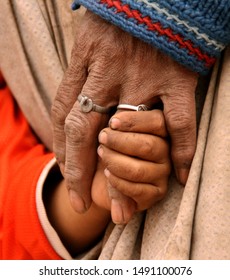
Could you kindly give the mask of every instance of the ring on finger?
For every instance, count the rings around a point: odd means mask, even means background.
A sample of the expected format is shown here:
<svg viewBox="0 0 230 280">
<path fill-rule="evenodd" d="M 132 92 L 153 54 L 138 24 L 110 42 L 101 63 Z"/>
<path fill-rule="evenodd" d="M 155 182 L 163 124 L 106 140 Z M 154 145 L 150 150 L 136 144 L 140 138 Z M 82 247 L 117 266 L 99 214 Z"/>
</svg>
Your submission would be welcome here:
<svg viewBox="0 0 230 280">
<path fill-rule="evenodd" d="M 147 105 L 141 104 L 136 106 L 127 104 L 119 104 L 117 107 L 117 109 L 122 109 L 136 111 L 146 111 L 150 109 L 146 106 Z"/>
<path fill-rule="evenodd" d="M 100 106 L 94 103 L 93 102 L 90 98 L 84 95 L 80 94 L 78 97 L 78 100 L 80 104 L 81 111 L 85 113 L 89 113 L 89 112 L 93 111 L 104 114 L 110 112 L 111 108 L 105 107 Z"/>
</svg>

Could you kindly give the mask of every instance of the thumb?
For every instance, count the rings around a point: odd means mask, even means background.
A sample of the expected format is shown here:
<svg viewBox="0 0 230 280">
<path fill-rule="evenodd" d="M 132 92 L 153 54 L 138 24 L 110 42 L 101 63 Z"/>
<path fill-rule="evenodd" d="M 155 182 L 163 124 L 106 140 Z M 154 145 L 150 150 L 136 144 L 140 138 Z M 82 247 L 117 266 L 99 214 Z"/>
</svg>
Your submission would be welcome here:
<svg viewBox="0 0 230 280">
<path fill-rule="evenodd" d="M 166 123 L 167 128 L 171 139 L 171 154 L 173 163 L 175 170 L 176 175 L 179 182 L 185 185 L 188 177 L 192 161 L 195 153 L 196 145 L 196 117 L 195 98 L 195 94 L 194 93 L 190 94 L 178 94 L 170 98 L 162 99 L 164 106 L 164 112 Z"/>
</svg>

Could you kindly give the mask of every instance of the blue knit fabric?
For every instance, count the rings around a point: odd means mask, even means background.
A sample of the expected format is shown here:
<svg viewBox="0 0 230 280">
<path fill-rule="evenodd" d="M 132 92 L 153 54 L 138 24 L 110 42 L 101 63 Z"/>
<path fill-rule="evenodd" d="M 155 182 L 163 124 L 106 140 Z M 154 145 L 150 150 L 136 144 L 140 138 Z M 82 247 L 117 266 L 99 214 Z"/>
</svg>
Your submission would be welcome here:
<svg viewBox="0 0 230 280">
<path fill-rule="evenodd" d="M 83 6 L 124 30 L 159 49 L 180 63 L 194 71 L 199 73 L 206 74 L 226 45 L 230 43 L 230 0 L 224 0 L 154 0 L 78 0 L 73 3 Z"/>
</svg>

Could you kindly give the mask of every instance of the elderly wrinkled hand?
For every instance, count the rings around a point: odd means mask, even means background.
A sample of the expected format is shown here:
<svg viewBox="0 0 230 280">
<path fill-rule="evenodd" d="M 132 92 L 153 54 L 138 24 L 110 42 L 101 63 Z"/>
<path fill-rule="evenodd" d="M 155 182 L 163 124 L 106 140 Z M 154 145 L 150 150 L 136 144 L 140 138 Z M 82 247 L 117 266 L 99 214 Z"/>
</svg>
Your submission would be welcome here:
<svg viewBox="0 0 230 280">
<path fill-rule="evenodd" d="M 193 73 L 149 45 L 133 37 L 88 11 L 87 11 L 81 25 L 73 48 L 71 60 L 55 99 L 52 110 L 52 114 L 54 137 L 54 151 L 63 174 L 66 179 L 72 205 L 77 212 L 84 212 L 89 208 L 91 201 L 91 186 L 97 160 L 97 136 L 101 129 L 106 126 L 109 119 L 109 114 L 94 112 L 96 111 L 82 112 L 78 98 L 80 94 L 90 98 L 94 104 L 107 108 L 116 106 L 120 103 L 135 105 L 143 103 L 150 107 L 159 101 L 163 102 L 163 108 L 167 129 L 171 138 L 171 154 L 177 176 L 180 182 L 185 184 L 196 146 L 195 92 L 198 75 Z"/>
</svg>

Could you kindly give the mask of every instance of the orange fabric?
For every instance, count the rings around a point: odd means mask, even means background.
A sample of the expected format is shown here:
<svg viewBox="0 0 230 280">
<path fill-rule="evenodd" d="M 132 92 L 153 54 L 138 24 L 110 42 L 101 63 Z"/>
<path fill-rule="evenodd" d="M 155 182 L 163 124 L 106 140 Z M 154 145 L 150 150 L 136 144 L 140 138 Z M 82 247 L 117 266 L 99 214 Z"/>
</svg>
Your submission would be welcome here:
<svg viewBox="0 0 230 280">
<path fill-rule="evenodd" d="M 36 138 L 30 128 L 25 118 L 14 100 L 1 75 L 0 76 L 0 259 L 60 259 L 48 241 L 40 224 L 36 208 L 35 197 L 37 181 L 45 165 L 53 158 L 53 154 L 46 151 L 44 147 Z"/>
</svg>

